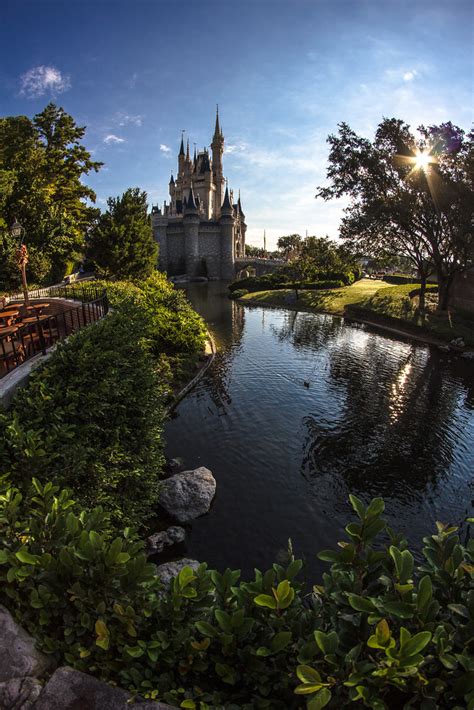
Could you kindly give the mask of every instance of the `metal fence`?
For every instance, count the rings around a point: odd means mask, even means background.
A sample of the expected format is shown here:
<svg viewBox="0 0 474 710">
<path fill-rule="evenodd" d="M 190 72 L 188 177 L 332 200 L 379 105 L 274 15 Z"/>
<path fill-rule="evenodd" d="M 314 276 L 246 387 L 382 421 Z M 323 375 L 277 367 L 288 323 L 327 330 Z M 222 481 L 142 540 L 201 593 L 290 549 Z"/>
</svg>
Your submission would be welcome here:
<svg viewBox="0 0 474 710">
<path fill-rule="evenodd" d="M 13 325 L 10 333 L 10 328 L 5 328 L 3 335 L 0 328 L 0 379 L 17 367 L 39 353 L 46 354 L 47 349 L 56 342 L 66 337 L 87 325 L 101 319 L 107 314 L 109 307 L 106 291 L 92 286 L 77 287 L 55 287 L 47 289 L 42 289 L 28 294 L 31 300 L 44 298 L 65 299 L 80 302 L 76 305 L 63 309 L 51 314 L 42 315 L 38 312 L 32 317 L 25 316 L 18 318 L 18 322 Z M 16 298 L 19 308 L 25 310 L 22 299 Z M 13 304 L 10 299 L 9 305 Z"/>
</svg>

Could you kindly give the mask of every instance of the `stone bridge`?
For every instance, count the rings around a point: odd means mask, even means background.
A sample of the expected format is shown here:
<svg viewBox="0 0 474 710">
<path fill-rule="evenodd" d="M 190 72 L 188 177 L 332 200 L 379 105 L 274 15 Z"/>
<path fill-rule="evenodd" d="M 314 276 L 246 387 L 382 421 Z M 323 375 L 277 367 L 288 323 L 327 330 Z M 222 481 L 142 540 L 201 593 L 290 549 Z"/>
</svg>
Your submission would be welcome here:
<svg viewBox="0 0 474 710">
<path fill-rule="evenodd" d="M 254 269 L 257 276 L 272 272 L 272 271 L 286 263 L 283 259 L 273 259 L 254 257 L 241 257 L 235 259 L 235 274 L 237 279 L 243 271 L 250 269 Z"/>
</svg>

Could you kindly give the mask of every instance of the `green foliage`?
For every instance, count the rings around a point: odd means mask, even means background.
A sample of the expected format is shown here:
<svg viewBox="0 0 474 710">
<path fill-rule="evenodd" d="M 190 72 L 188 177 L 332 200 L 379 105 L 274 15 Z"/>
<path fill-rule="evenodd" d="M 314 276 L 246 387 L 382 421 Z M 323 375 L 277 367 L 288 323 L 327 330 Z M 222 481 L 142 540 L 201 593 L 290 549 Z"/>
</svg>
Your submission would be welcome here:
<svg viewBox="0 0 474 710">
<path fill-rule="evenodd" d="M 3 241 L 15 217 L 24 225 L 26 243 L 34 255 L 28 265 L 28 278 L 36 282 L 46 279 L 54 281 L 63 278 L 68 260 L 79 258 L 82 250 L 84 235 L 97 216 L 97 210 L 87 205 L 87 200 L 95 201 L 95 193 L 83 183 L 83 177 L 92 171 L 98 171 L 102 164 L 91 160 L 91 155 L 81 143 L 86 129 L 76 125 L 73 118 L 62 109 L 50 103 L 45 109 L 31 120 L 25 116 L 0 118 L 0 219 L 0 230 Z M 10 269 L 10 261 L 0 248 L 0 270 Z M 13 281 L 8 287 L 17 286 Z"/>
<path fill-rule="evenodd" d="M 417 567 L 404 539 L 389 529 L 383 519 L 384 501 L 375 498 L 367 505 L 354 496 L 349 497 L 358 520 L 346 526 L 347 539 L 318 556 L 332 564 L 309 598 L 296 580 L 302 566 L 289 549 L 287 564 L 274 566 L 264 574 L 256 569 L 253 581 L 241 581 L 239 571 L 210 572 L 203 563 L 196 572 L 184 567 L 166 592 L 155 577 L 133 530 L 111 539 L 105 528 L 101 509 L 80 513 L 67 492 L 33 481 L 33 490 L 25 498 L 5 480 L 0 484 L 0 601 L 10 607 L 39 641 L 41 647 L 61 661 L 155 699 L 190 708 L 322 708 L 365 707 L 388 710 L 397 707 L 457 709 L 474 707 L 474 635 L 473 540 L 462 546 L 456 528 L 437 523 L 437 533 L 424 539 L 423 563 Z"/>
<path fill-rule="evenodd" d="M 236 299 L 240 298 L 245 295 L 249 292 L 247 288 L 243 288 L 241 289 L 236 289 L 232 291 L 229 295 L 229 298 L 234 299 Z"/>
<path fill-rule="evenodd" d="M 196 353 L 203 350 L 207 333 L 204 321 L 192 308 L 183 291 L 175 288 L 161 272 L 155 272 L 147 280 L 139 282 L 114 282 L 102 281 L 96 282 L 106 288 L 113 309 L 135 308 L 142 322 L 151 352 L 157 357 L 162 353 L 173 355 L 184 353 Z"/>
<path fill-rule="evenodd" d="M 76 499 L 84 506 L 102 505 L 114 524 L 143 524 L 153 512 L 158 495 L 158 480 L 163 460 L 160 441 L 164 394 L 162 381 L 146 345 L 147 332 L 139 310 L 129 303 L 104 319 L 80 331 L 61 344 L 47 362 L 32 373 L 27 385 L 17 392 L 10 410 L 0 417 L 1 434 L 0 455 L 4 470 L 9 471 L 22 490 L 26 492 L 33 477 L 72 488 Z"/>
<path fill-rule="evenodd" d="M 88 237 L 86 256 L 95 269 L 98 275 L 106 278 L 127 279 L 142 279 L 151 275 L 156 267 L 158 249 L 152 233 L 151 219 L 147 212 L 147 193 L 136 188 L 130 188 L 120 197 L 107 199 L 108 210 L 101 215 Z"/>
</svg>

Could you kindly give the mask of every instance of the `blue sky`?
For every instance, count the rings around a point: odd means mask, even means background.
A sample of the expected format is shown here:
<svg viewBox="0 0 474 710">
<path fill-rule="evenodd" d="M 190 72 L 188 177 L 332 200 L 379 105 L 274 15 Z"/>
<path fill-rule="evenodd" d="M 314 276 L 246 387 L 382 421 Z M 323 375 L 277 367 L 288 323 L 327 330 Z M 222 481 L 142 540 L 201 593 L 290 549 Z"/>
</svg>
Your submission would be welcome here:
<svg viewBox="0 0 474 710">
<path fill-rule="evenodd" d="M 271 247 L 279 236 L 293 232 L 337 236 L 343 202 L 326 203 L 313 199 L 316 187 L 324 183 L 328 150 L 326 139 L 341 120 L 369 138 L 383 116 L 402 118 L 414 126 L 450 120 L 469 130 L 473 120 L 474 17 L 472 0 L 450 0 L 422 2 L 399 0 L 219 0 L 146 1 L 142 0 L 49 1 L 3 0 L 0 5 L 0 115 L 36 114 L 51 100 L 64 107 L 81 125 L 87 125 L 85 144 L 106 166 L 87 180 L 97 193 L 99 206 L 104 207 L 106 198 L 134 185 L 146 189 L 152 204 L 167 198 L 169 175 L 175 168 L 182 128 L 199 149 L 211 141 L 217 102 L 227 146 L 223 164 L 231 188 L 240 189 L 248 226 L 248 242 L 261 246 L 264 228 Z"/>
</svg>

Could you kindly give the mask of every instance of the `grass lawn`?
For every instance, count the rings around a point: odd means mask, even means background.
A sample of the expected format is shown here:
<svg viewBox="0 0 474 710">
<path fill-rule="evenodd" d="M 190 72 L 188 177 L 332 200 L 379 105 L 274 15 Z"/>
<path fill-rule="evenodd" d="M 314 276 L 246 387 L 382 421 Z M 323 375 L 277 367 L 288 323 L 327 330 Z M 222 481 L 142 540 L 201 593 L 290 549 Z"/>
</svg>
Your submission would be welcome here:
<svg viewBox="0 0 474 710">
<path fill-rule="evenodd" d="M 468 346 L 474 347 L 474 319 L 459 313 L 443 314 L 435 312 L 436 303 L 430 302 L 437 297 L 427 291 L 427 303 L 430 307 L 422 324 L 417 313 L 417 297 L 410 299 L 409 293 L 417 288 L 416 284 L 393 285 L 380 280 L 362 279 L 350 286 L 332 290 L 301 290 L 297 301 L 294 289 L 260 291 L 247 294 L 238 300 L 244 302 L 267 304 L 337 315 L 346 315 L 357 319 L 373 321 L 377 323 L 413 333 L 428 334 L 440 340 L 448 342 L 453 339 L 461 336 Z"/>
<path fill-rule="evenodd" d="M 380 280 L 370 279 L 362 279 L 350 286 L 337 289 L 315 291 L 317 290 L 300 290 L 298 301 L 291 301 L 295 294 L 294 289 L 273 290 L 250 293 L 244 296 L 239 300 L 281 305 L 290 305 L 343 316 L 346 306 L 364 301 L 372 296 L 382 288 L 391 288 L 390 284 Z"/>
</svg>

